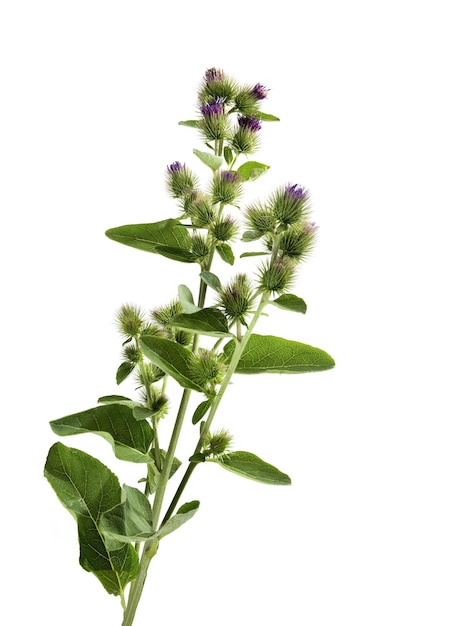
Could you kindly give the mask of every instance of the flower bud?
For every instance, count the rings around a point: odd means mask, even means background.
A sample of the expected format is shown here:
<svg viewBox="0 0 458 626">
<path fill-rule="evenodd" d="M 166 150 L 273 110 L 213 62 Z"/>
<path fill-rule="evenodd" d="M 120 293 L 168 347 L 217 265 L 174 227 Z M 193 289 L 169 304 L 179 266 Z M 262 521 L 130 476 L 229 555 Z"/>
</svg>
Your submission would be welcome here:
<svg viewBox="0 0 458 626">
<path fill-rule="evenodd" d="M 245 324 L 245 315 L 250 312 L 254 305 L 255 297 L 252 286 L 246 274 L 237 274 L 234 279 L 220 290 L 218 296 L 218 306 L 222 308 L 229 321 L 239 320 Z"/>
<path fill-rule="evenodd" d="M 318 227 L 312 222 L 307 222 L 298 227 L 291 227 L 281 234 L 279 242 L 279 248 L 282 252 L 283 256 L 286 256 L 296 261 L 300 261 L 308 257 L 313 248 L 315 239 L 315 233 Z"/>
<path fill-rule="evenodd" d="M 164 329 L 169 329 L 169 325 L 175 316 L 183 312 L 183 308 L 179 300 L 175 299 L 167 305 L 154 309 L 151 313 L 152 318 L 158 325 Z"/>
<path fill-rule="evenodd" d="M 201 348 L 195 353 L 191 353 L 189 363 L 189 375 L 193 381 L 209 393 L 213 392 L 215 385 L 220 383 L 226 371 L 226 367 L 221 361 L 218 355 L 213 351 Z"/>
<path fill-rule="evenodd" d="M 176 343 L 177 343 L 184 346 L 189 346 L 191 343 L 193 339 L 193 335 L 192 334 L 181 329 L 174 329 L 173 333 L 173 337 Z"/>
<path fill-rule="evenodd" d="M 247 207 L 245 214 L 246 223 L 249 228 L 262 234 L 266 234 L 275 231 L 276 225 L 276 218 L 272 210 L 261 206 L 252 205 Z"/>
<path fill-rule="evenodd" d="M 233 204 L 241 196 L 242 190 L 242 183 L 241 178 L 238 172 L 230 171 L 222 171 L 215 176 L 212 182 L 211 192 L 214 203 Z"/>
<path fill-rule="evenodd" d="M 259 144 L 259 140 L 258 133 L 261 128 L 261 122 L 257 119 L 253 117 L 239 116 L 238 121 L 239 126 L 231 140 L 231 145 L 236 152 L 241 153 L 249 154 L 255 151 Z"/>
<path fill-rule="evenodd" d="M 191 251 L 194 256 L 196 262 L 201 263 L 205 262 L 207 258 L 210 251 L 206 236 L 204 236 L 199 233 L 195 233 L 192 237 L 191 242 Z"/>
<path fill-rule="evenodd" d="M 136 376 L 138 384 L 144 387 L 147 387 L 158 381 L 163 378 L 165 374 L 162 370 L 152 363 L 148 361 L 143 361 L 141 366 L 138 371 Z"/>
<path fill-rule="evenodd" d="M 287 290 L 290 286 L 292 282 L 294 274 L 294 266 L 286 259 L 278 259 L 272 263 L 265 264 L 260 268 L 259 277 L 259 287 L 262 291 L 272 293 L 281 293 Z"/>
<path fill-rule="evenodd" d="M 214 433 L 207 433 L 204 442 L 203 454 L 207 457 L 219 457 L 224 454 L 227 453 L 230 448 L 233 438 L 227 429 L 222 429 Z"/>
<path fill-rule="evenodd" d="M 214 219 L 215 215 L 211 199 L 209 196 L 200 193 L 189 208 L 188 214 L 191 218 L 192 224 L 198 228 L 207 228 Z"/>
<path fill-rule="evenodd" d="M 222 69 L 211 68 L 206 71 L 199 93 L 199 101 L 202 103 L 216 98 L 220 98 L 226 101 L 232 100 L 237 88 L 233 79 L 226 76 Z"/>
<path fill-rule="evenodd" d="M 124 360 L 130 362 L 128 363 L 136 364 L 140 361 L 141 357 L 141 353 L 135 344 L 129 344 L 124 347 L 123 352 L 123 356 Z"/>
<path fill-rule="evenodd" d="M 237 232 L 237 227 L 234 219 L 229 216 L 218 218 L 218 220 L 212 225 L 211 231 L 214 237 L 219 241 L 223 242 L 228 241 L 234 238 Z"/>
<path fill-rule="evenodd" d="M 116 314 L 116 319 L 119 332 L 127 339 L 137 336 L 142 332 L 142 327 L 144 323 L 144 315 L 140 308 L 134 305 L 124 304 L 119 309 Z"/>
<path fill-rule="evenodd" d="M 245 115 L 256 117 L 256 113 L 258 113 L 260 101 L 266 98 L 268 90 L 264 86 L 258 83 L 252 87 L 245 87 L 239 90 L 234 96 L 234 103 L 236 110 Z"/>
<path fill-rule="evenodd" d="M 186 166 L 177 161 L 176 161 L 167 167 L 166 176 L 166 182 L 167 190 L 173 198 L 183 198 L 192 193 L 197 183 L 197 177 L 190 172 Z"/>
<path fill-rule="evenodd" d="M 309 192 L 301 186 L 297 184 L 289 184 L 275 193 L 270 199 L 269 204 L 274 214 L 281 224 L 285 226 L 302 222 L 307 215 L 310 208 L 309 201 Z"/>
<path fill-rule="evenodd" d="M 218 140 L 227 138 L 229 131 L 228 117 L 224 108 L 224 98 L 215 98 L 201 105 L 201 111 L 202 117 L 199 121 L 199 128 L 205 140 Z"/>
</svg>

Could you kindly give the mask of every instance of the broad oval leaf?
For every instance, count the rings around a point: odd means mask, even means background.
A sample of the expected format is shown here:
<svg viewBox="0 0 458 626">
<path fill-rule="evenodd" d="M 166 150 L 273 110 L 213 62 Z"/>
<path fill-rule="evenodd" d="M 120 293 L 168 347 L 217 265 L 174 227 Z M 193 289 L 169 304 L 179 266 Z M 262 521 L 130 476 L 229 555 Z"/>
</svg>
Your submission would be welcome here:
<svg viewBox="0 0 458 626">
<path fill-rule="evenodd" d="M 324 351 L 306 344 L 274 336 L 253 334 L 249 339 L 236 368 L 237 373 L 246 374 L 269 373 L 301 373 L 327 370 L 334 367 L 335 363 L 331 356 Z M 235 348 L 234 339 L 225 344 L 224 351 L 226 357 L 230 358 Z"/>
<path fill-rule="evenodd" d="M 263 111 L 259 111 L 257 114 L 257 116 L 260 120 L 265 121 L 280 121 L 280 118 L 274 115 L 262 112 Z"/>
<path fill-rule="evenodd" d="M 218 276 L 213 273 L 209 271 L 202 271 L 200 275 L 202 281 L 216 291 L 218 291 L 222 288 L 221 282 Z"/>
<path fill-rule="evenodd" d="M 128 378 L 128 376 L 132 373 L 136 366 L 136 364 L 129 361 L 125 361 L 120 364 L 117 370 L 116 375 L 116 382 L 118 385 Z"/>
<path fill-rule="evenodd" d="M 159 529 L 158 534 L 158 538 L 161 539 L 167 535 L 173 532 L 194 516 L 197 511 L 199 507 L 200 503 L 199 501 L 193 501 L 182 505 L 178 510 L 176 514 L 172 517 Z"/>
<path fill-rule="evenodd" d="M 121 548 L 123 544 L 128 543 L 144 541 L 149 538 L 154 534 L 152 519 L 152 511 L 150 503 L 147 497 L 141 492 L 138 489 L 124 485 L 122 491 L 124 501 L 103 514 L 100 521 L 100 527 L 105 537 L 107 546 L 111 549 L 117 549 Z"/>
<path fill-rule="evenodd" d="M 105 234 L 108 238 L 128 246 L 141 250 L 162 255 L 183 262 L 194 263 L 194 257 L 190 251 L 191 245 L 191 237 L 187 229 L 176 219 L 168 219 L 156 223 L 125 225 L 107 230 Z"/>
<path fill-rule="evenodd" d="M 254 180 L 258 178 L 268 170 L 270 166 L 254 161 L 248 161 L 240 166 L 237 171 L 239 174 L 245 181 Z"/>
<path fill-rule="evenodd" d="M 69 448 L 58 442 L 51 447 L 45 465 L 44 474 L 61 502 L 77 521 L 80 546 L 80 564 L 85 570 L 94 573 L 109 594 L 119 595 L 128 583 L 136 577 L 138 570 L 138 557 L 132 545 L 124 545 L 114 551 L 109 548 L 101 529 L 101 519 L 104 513 L 116 507 L 121 501 L 121 488 L 117 477 L 97 459 L 77 449 Z"/>
<path fill-rule="evenodd" d="M 178 290 L 178 297 L 181 304 L 185 313 L 193 313 L 200 310 L 198 306 L 195 305 L 192 293 L 190 289 L 185 285 L 179 285 Z"/>
<path fill-rule="evenodd" d="M 111 403 L 92 408 L 88 410 L 67 416 L 50 422 L 53 432 L 60 436 L 65 436 L 86 433 L 96 434 L 104 438 L 112 445 L 115 455 L 118 459 L 138 463 L 148 463 L 152 461 L 148 453 L 153 439 L 153 432 L 151 426 L 145 421 L 137 421 L 133 415 L 132 407 L 125 404 Z"/>
<path fill-rule="evenodd" d="M 170 326 L 188 331 L 195 334 L 200 334 L 218 337 L 230 336 L 227 320 L 224 314 L 218 309 L 214 307 L 208 307 L 189 314 L 178 314 L 169 322 Z"/>
<path fill-rule="evenodd" d="M 246 478 L 267 484 L 276 485 L 291 485 L 291 480 L 288 475 L 282 472 L 272 465 L 268 464 L 257 456 L 249 452 L 241 451 L 235 451 L 218 458 L 214 459 L 220 466 L 230 471 Z"/>
<path fill-rule="evenodd" d="M 249 242 L 254 241 L 260 239 L 263 235 L 263 233 L 259 231 L 255 230 L 250 230 L 244 232 L 241 238 L 242 243 L 243 242 Z M 268 251 L 267 254 L 271 254 Z"/>
<path fill-rule="evenodd" d="M 154 336 L 143 335 L 139 341 L 141 350 L 149 360 L 175 379 L 182 387 L 188 388 L 199 391 L 203 391 L 189 376 L 189 368 L 188 366 L 191 353 L 187 348 L 168 339 Z"/>
<path fill-rule="evenodd" d="M 258 252 L 252 251 L 254 252 L 250 252 L 242 253 L 239 258 L 255 257 L 260 256 L 264 256 L 272 254 L 270 252 L 256 251 Z"/>
<path fill-rule="evenodd" d="M 234 254 L 229 244 L 223 243 L 221 243 L 217 245 L 216 250 L 221 258 L 222 258 L 222 260 L 231 265 L 233 265 L 235 260 Z"/>
<path fill-rule="evenodd" d="M 231 165 L 233 161 L 233 155 L 232 150 L 228 147 L 230 146 L 225 146 L 224 149 L 223 154 L 224 152 L 224 158 L 228 166 L 232 166 Z"/>
<path fill-rule="evenodd" d="M 203 163 L 209 167 L 214 171 L 218 170 L 221 166 L 223 162 L 223 158 L 212 153 L 204 152 L 194 148 L 193 152 Z"/>
<path fill-rule="evenodd" d="M 303 314 L 305 314 L 307 310 L 307 306 L 304 300 L 301 298 L 292 294 L 283 294 L 276 299 L 269 302 L 272 304 L 280 308 Z"/>
</svg>

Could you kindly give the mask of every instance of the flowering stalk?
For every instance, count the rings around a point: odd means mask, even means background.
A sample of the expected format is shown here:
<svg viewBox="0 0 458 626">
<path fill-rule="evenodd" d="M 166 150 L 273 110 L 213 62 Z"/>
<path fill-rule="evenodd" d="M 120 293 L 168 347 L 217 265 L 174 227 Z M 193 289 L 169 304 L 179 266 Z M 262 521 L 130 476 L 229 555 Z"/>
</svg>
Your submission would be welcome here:
<svg viewBox="0 0 458 626">
<path fill-rule="evenodd" d="M 277 485 L 290 484 L 290 477 L 250 452 L 230 450 L 232 437 L 227 428 L 212 429 L 227 389 L 236 374 L 273 373 L 297 373 L 326 370 L 335 365 L 328 353 L 303 343 L 278 337 L 257 335 L 254 328 L 268 305 L 303 315 L 307 311 L 304 300 L 289 292 L 301 262 L 307 258 L 314 243 L 316 227 L 310 220 L 310 194 L 298 183 L 289 183 L 273 192 L 266 201 L 239 208 L 244 188 L 270 168 L 249 158 L 259 147 L 263 123 L 279 119 L 260 110 L 269 90 L 260 83 L 243 87 L 219 69 L 211 68 L 206 72 L 198 91 L 198 119 L 180 123 L 198 130 L 210 153 L 196 148 L 193 153 L 212 171 L 208 189 L 201 188 L 198 178 L 187 165 L 176 160 L 166 167 L 166 189 L 178 205 L 179 215 L 156 223 L 120 226 L 106 231 L 109 239 L 182 263 L 196 264 L 199 268 L 199 284 L 196 302 L 190 288 L 179 284 L 175 301 L 155 307 L 149 315 L 136 305 L 124 304 L 117 313 L 118 328 L 123 338 L 122 361 L 115 374 L 118 385 L 135 375 L 140 393 L 138 400 L 119 395 L 101 396 L 96 407 L 50 422 L 55 434 L 64 435 L 92 432 L 110 441 L 116 458 L 136 463 L 143 471 L 144 490 L 124 486 L 104 464 L 84 452 L 55 443 L 46 460 L 45 474 L 62 503 L 77 520 L 80 540 L 80 562 L 84 569 L 93 573 L 109 593 L 120 596 L 123 613 L 122 626 L 132 626 L 150 565 L 162 540 L 194 516 L 199 506 L 197 500 L 178 506 L 194 470 L 210 462 L 246 478 Z M 225 284 L 218 278 L 218 262 L 235 265 L 234 241 L 262 247 L 239 255 L 267 257 L 252 277 L 240 270 Z M 188 464 L 176 488 L 172 490 L 167 510 L 163 512 L 164 503 L 180 465 L 175 455 L 187 419 L 199 427 L 191 449 Z M 182 389 L 172 433 L 165 451 L 160 446 L 160 428 L 173 403 L 165 394 L 168 380 Z M 188 411 L 192 395 L 198 393 L 202 399 L 190 417 Z M 214 293 L 213 304 L 206 303 L 209 288 Z M 245 161 L 235 170 L 235 165 L 241 158 Z"/>
</svg>

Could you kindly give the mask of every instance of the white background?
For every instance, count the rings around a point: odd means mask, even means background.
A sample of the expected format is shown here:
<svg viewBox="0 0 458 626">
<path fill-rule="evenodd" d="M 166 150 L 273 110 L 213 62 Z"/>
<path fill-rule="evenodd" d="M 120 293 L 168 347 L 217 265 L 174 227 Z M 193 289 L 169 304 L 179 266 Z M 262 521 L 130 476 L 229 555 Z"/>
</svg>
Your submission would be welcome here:
<svg viewBox="0 0 458 626">
<path fill-rule="evenodd" d="M 2 335 L 2 530 L 3 610 L 10 624 L 121 624 L 119 600 L 106 594 L 95 578 L 79 567 L 75 524 L 41 475 L 47 449 L 55 440 L 47 421 L 93 406 L 100 395 L 130 391 L 114 384 L 121 346 L 112 318 L 122 302 L 134 302 L 148 309 L 173 297 L 179 282 L 195 285 L 197 269 L 114 244 L 103 236 L 107 228 L 127 223 L 155 221 L 175 214 L 175 204 L 166 196 L 163 177 L 166 164 L 180 159 L 204 175 L 191 152 L 200 143 L 194 131 L 176 124 L 195 115 L 195 91 L 206 68 L 216 66 L 246 83 L 262 82 L 271 89 L 263 110 L 281 117 L 280 124 L 264 124 L 259 159 L 272 167 L 246 194 L 259 198 L 284 182 L 300 182 L 312 191 L 315 219 L 320 226 L 318 246 L 294 288 L 310 305 L 306 317 L 274 310 L 260 329 L 319 346 L 332 354 L 338 366 L 331 372 L 300 377 L 238 377 L 223 406 L 218 424 L 232 430 L 238 448 L 251 450 L 292 475 L 293 487 L 277 488 L 251 483 L 212 466 L 202 467 L 189 487 L 188 499 L 201 499 L 201 511 L 184 528 L 164 541 L 152 566 L 138 614 L 138 624 L 286 624 L 290 626 L 457 626 L 458 522 L 456 267 L 457 158 L 456 25 L 452 1 L 315 1 L 300 3 L 197 2 L 4 1 L 0 11 L 1 95 Z M 126 481 L 134 482 L 139 474 L 113 458 L 107 443 L 89 435 L 64 442 L 98 455 Z M 185 459 L 194 436 L 189 427 L 180 454 Z"/>
</svg>

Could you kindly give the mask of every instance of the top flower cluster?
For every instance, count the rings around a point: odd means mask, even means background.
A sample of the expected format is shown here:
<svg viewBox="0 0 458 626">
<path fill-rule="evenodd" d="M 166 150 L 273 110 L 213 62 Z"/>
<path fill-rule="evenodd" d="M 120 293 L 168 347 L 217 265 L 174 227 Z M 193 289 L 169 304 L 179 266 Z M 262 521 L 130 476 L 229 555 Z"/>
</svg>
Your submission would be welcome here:
<svg viewBox="0 0 458 626">
<path fill-rule="evenodd" d="M 221 69 L 212 68 L 207 70 L 199 90 L 199 110 L 201 117 L 198 121 L 198 127 L 206 141 L 216 141 L 227 140 L 232 148 L 236 153 L 249 154 L 255 151 L 258 146 L 259 140 L 258 133 L 261 128 L 261 121 L 260 103 L 267 97 L 268 89 L 263 85 L 258 83 L 253 86 L 240 86 L 231 78 L 226 76 Z M 229 115 L 237 113 L 237 123 L 234 129 L 229 120 Z"/>
</svg>

